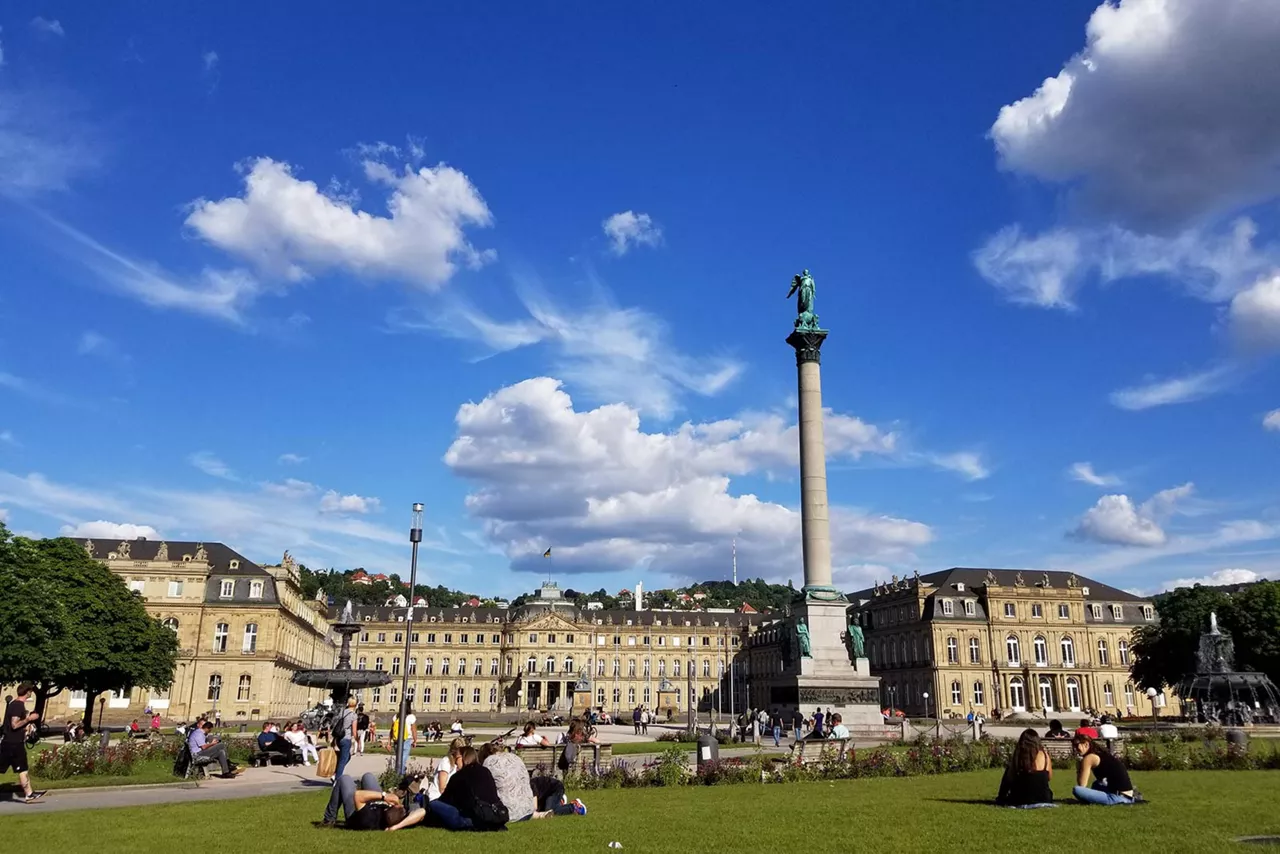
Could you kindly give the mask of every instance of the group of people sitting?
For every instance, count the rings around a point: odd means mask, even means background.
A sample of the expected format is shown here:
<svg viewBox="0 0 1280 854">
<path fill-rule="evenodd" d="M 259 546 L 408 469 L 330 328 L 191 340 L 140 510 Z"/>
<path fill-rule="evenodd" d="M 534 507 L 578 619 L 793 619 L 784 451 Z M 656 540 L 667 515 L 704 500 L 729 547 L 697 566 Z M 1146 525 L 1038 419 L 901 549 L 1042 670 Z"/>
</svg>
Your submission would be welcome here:
<svg viewBox="0 0 1280 854">
<path fill-rule="evenodd" d="M 1144 801 L 1142 796 L 1134 787 L 1127 769 L 1122 761 L 1096 740 L 1096 729 L 1092 734 L 1083 727 L 1070 737 L 1077 762 L 1076 783 L 1072 790 L 1074 798 L 1083 804 L 1104 805 L 1130 805 Z M 1023 809 L 1056 807 L 1051 785 L 1053 770 L 1051 759 L 1035 729 L 1025 729 L 1021 735 L 1000 784 L 996 800 L 998 806 Z"/>
<path fill-rule="evenodd" d="M 273 722 L 265 722 L 256 740 L 259 752 L 267 755 L 269 761 L 272 753 L 286 758 L 288 764 L 295 764 L 299 761 L 309 767 L 313 761 L 320 762 L 315 741 L 307 731 L 303 722 L 299 719 L 285 724 L 283 728 Z"/>
<path fill-rule="evenodd" d="M 450 830 L 502 831 L 508 823 L 566 815 L 586 815 L 586 807 L 581 800 L 567 801 L 562 781 L 553 776 L 531 776 L 523 761 L 496 739 L 475 750 L 462 738 L 452 740 L 449 751 L 427 778 L 417 773 L 404 776 L 394 792 L 383 792 L 375 775 L 368 773 L 358 780 L 342 774 L 335 783 L 321 825 L 335 827 L 340 809 L 347 829 L 397 831 L 417 825 L 440 827 Z"/>
</svg>

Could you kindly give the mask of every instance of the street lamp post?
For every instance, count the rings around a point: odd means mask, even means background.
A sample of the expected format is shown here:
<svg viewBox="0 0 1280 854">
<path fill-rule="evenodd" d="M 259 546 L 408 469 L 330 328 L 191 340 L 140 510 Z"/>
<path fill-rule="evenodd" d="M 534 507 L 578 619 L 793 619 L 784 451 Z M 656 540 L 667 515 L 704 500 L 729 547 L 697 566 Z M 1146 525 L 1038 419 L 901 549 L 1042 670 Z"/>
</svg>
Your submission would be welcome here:
<svg viewBox="0 0 1280 854">
<path fill-rule="evenodd" d="M 923 697 L 925 709 L 925 716 L 926 720 L 929 716 L 929 696 L 930 696 L 928 692 L 923 692 Z"/>
<path fill-rule="evenodd" d="M 1157 703 L 1158 691 L 1154 688 L 1147 688 L 1146 693 L 1151 707 L 1152 717 L 1152 732 L 1153 738 L 1157 728 L 1158 720 L 1157 722 L 1158 710 Z"/>
<path fill-rule="evenodd" d="M 412 517 L 410 533 L 411 551 L 411 570 L 409 586 L 410 590 L 408 607 L 406 615 L 404 665 L 402 673 L 401 699 L 398 712 L 399 718 L 396 748 L 396 763 L 397 775 L 404 775 L 407 759 L 403 748 L 406 742 L 406 720 L 408 712 L 408 683 L 409 671 L 408 662 L 410 657 L 416 583 L 417 563 L 419 544 L 422 539 L 422 516 L 424 507 L 423 503 L 413 503 L 412 508 Z"/>
</svg>

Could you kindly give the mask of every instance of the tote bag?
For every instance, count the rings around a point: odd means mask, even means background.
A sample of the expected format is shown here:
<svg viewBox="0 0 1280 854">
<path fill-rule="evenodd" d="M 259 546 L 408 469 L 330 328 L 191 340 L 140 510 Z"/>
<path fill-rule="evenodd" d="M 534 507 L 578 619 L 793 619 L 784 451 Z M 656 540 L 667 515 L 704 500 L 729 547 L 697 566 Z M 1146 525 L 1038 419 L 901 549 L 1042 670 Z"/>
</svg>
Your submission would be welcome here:
<svg viewBox="0 0 1280 854">
<path fill-rule="evenodd" d="M 321 747 L 318 752 L 318 761 L 316 767 L 317 777 L 326 778 L 334 776 L 336 772 L 338 759 L 336 751 L 328 747 Z"/>
</svg>

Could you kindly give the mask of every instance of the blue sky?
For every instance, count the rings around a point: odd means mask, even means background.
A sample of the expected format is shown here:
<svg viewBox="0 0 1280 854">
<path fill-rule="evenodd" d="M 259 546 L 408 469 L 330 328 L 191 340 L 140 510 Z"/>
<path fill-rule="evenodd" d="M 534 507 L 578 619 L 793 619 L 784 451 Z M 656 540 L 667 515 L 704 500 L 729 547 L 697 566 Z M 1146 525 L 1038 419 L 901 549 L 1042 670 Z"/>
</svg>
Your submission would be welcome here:
<svg viewBox="0 0 1280 854">
<path fill-rule="evenodd" d="M 727 576 L 735 538 L 741 575 L 801 580 L 788 280 L 807 266 L 829 338 L 823 360 L 836 576 L 848 589 L 896 574 L 967 564 L 1070 569 L 1139 591 L 1190 578 L 1244 579 L 1279 572 L 1280 287 L 1276 208 L 1280 131 L 1271 47 L 1280 35 L 1280 14 L 1259 1 L 1126 0 L 1120 4 L 773 4 L 601 9 L 594 5 L 388 5 L 365 17 L 277 4 L 200 10 L 10 2 L 0 14 L 0 513 L 14 531 L 221 540 L 262 561 L 289 549 L 308 565 L 404 570 L 409 504 L 427 503 L 425 581 L 508 595 L 532 588 L 548 567 L 570 587 L 660 585 Z"/>
</svg>

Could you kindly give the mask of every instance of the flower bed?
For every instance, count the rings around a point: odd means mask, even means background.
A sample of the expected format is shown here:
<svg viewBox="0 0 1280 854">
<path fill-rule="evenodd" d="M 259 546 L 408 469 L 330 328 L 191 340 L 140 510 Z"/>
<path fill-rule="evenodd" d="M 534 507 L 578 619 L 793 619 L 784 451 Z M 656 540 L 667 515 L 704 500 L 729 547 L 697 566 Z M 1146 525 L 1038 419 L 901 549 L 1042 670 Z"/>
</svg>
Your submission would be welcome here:
<svg viewBox="0 0 1280 854">
<path fill-rule="evenodd" d="M 154 760 L 173 763 L 180 745 L 179 741 L 158 739 L 126 740 L 112 743 L 104 749 L 94 741 L 54 745 L 34 755 L 31 771 L 38 779 L 63 780 L 78 776 L 129 776 L 138 764 Z"/>
</svg>

